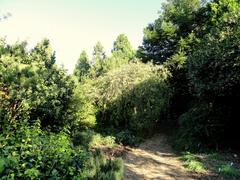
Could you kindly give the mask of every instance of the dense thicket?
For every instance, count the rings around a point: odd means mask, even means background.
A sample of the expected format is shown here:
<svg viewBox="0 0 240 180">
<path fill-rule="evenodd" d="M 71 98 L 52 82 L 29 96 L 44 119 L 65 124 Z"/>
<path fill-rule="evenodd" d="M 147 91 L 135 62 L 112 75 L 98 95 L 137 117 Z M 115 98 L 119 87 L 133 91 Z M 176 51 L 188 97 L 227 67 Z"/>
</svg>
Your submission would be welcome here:
<svg viewBox="0 0 240 180">
<path fill-rule="evenodd" d="M 134 55 L 135 54 L 124 35 L 120 35 L 114 44 L 114 48 L 110 57 L 106 57 L 101 66 L 104 70 L 102 74 L 98 76 L 91 76 L 88 82 L 83 85 L 87 89 L 83 92 L 84 88 L 80 89 L 78 94 L 90 94 L 93 96 L 83 96 L 81 101 L 85 101 L 85 107 L 81 112 L 82 118 L 94 127 L 100 125 L 105 125 L 116 128 L 125 128 L 136 134 L 143 134 L 154 129 L 150 119 L 155 119 L 155 122 L 170 122 L 179 126 L 177 137 L 176 146 L 187 149 L 203 149 L 207 147 L 213 147 L 217 148 L 224 145 L 233 146 L 238 144 L 236 140 L 239 136 L 237 129 L 237 119 L 236 121 L 239 84 L 239 16 L 239 2 L 236 0 L 229 1 L 223 0 L 210 1 L 168 0 L 163 6 L 158 19 L 147 27 L 144 31 L 143 45 L 138 48 L 137 55 L 143 62 L 151 61 L 155 64 L 159 64 L 170 73 L 165 80 L 161 75 L 158 78 L 170 92 L 171 96 L 166 95 L 164 86 L 157 86 L 151 81 L 145 80 L 152 74 L 145 69 L 129 62 L 138 61 Z M 160 112 L 164 109 L 167 115 L 163 117 Z M 167 102 L 163 109 L 162 102 Z M 137 78 L 140 84 L 134 83 Z M 141 74 L 146 78 L 140 78 Z M 140 83 L 142 79 L 146 83 Z M 148 103 L 145 99 L 151 99 Z M 153 88 L 157 90 L 152 92 Z M 88 91 L 93 88 L 93 91 Z M 87 109 L 90 111 L 83 111 Z"/>
<path fill-rule="evenodd" d="M 64 70 L 58 68 L 55 64 L 55 57 L 51 50 L 48 40 L 44 40 L 29 52 L 26 49 L 26 43 L 18 43 L 12 46 L 8 45 L 3 41 L 1 41 L 0 52 L 0 90 L 1 110 L 0 109 L 1 129 L 5 123 L 10 123 L 14 124 L 25 120 L 33 122 L 39 119 L 44 128 L 48 127 L 55 130 L 59 127 L 64 126 L 66 114 L 74 85 L 69 76 L 67 76 Z"/>
<path fill-rule="evenodd" d="M 26 123 L 23 123 L 15 127 L 10 126 L 1 133 L 0 138 L 0 173 L 1 179 L 75 179 L 104 179 L 102 178 L 111 179 L 122 179 L 123 170 L 122 161 L 118 159 L 114 161 L 105 159 L 107 158 L 100 152 L 94 153 L 78 147 L 73 147 L 71 137 L 65 132 L 61 132 L 56 134 L 41 130 L 38 121 L 32 126 Z"/>
<path fill-rule="evenodd" d="M 125 35 L 121 34 L 114 43 L 112 53 L 109 57 L 101 58 L 91 65 L 90 73 L 84 81 L 79 84 L 75 91 L 70 108 L 73 113 L 74 119 L 72 122 L 73 126 L 82 129 L 91 129 L 115 131 L 114 135 L 117 136 L 117 141 L 124 141 L 131 144 L 133 143 L 130 137 L 137 135 L 143 136 L 152 134 L 155 127 L 160 121 L 164 121 L 166 120 L 170 97 L 171 97 L 171 90 L 166 80 L 169 75 L 169 71 L 162 66 L 155 66 L 151 63 L 147 64 L 140 63 L 135 57 L 135 53 Z M 101 67 L 102 73 L 96 76 L 95 71 L 99 72 L 99 60 L 101 63 Z M 94 53 L 98 48 L 94 48 Z M 94 55 L 93 60 L 97 58 Z M 97 43 L 99 47 L 101 43 Z"/>
<path fill-rule="evenodd" d="M 58 67 L 55 63 L 55 55 L 51 50 L 50 44 L 48 40 L 44 40 L 31 50 L 27 50 L 25 42 L 12 45 L 6 44 L 4 40 L 0 40 L 0 51 L 0 152 L 0 175 L 1 179 L 20 179 L 24 178 L 35 179 L 70 179 L 74 178 L 79 179 L 121 179 L 123 169 L 121 160 L 107 160 L 103 154 L 99 153 L 94 153 L 83 147 L 73 146 L 72 138 L 71 125 L 75 113 L 69 109 L 73 103 L 73 94 L 75 86 L 71 76 L 66 74 L 65 70 Z M 82 81 L 83 73 L 75 72 Z M 84 54 L 80 58 L 80 63 L 82 66 L 81 60 L 85 58 Z"/>
<path fill-rule="evenodd" d="M 135 53 L 126 35 L 120 34 L 115 41 L 110 56 L 106 55 L 103 45 L 99 42 L 94 46 L 92 60 L 83 50 L 76 64 L 73 75 L 68 75 L 64 69 L 58 67 L 55 63 L 55 52 L 52 51 L 49 40 L 45 39 L 28 51 L 26 42 L 16 43 L 12 45 L 6 44 L 4 40 L 0 39 L 0 175 L 2 179 L 40 178 L 47 179 L 122 179 L 123 171 L 122 161 L 118 159 L 108 159 L 95 147 L 105 145 L 113 145 L 115 141 L 127 144 L 135 144 L 138 136 L 150 135 L 160 126 L 175 125 L 176 133 L 175 147 L 186 150 L 202 150 L 208 148 L 239 147 L 238 116 L 238 108 L 240 84 L 240 0 L 214 0 L 210 1 L 190 0 L 168 0 L 163 5 L 158 19 L 144 29 L 143 43 Z"/>
<path fill-rule="evenodd" d="M 165 118 L 167 113 L 168 105 L 171 94 L 167 84 L 164 80 L 168 77 L 168 73 L 166 69 L 148 64 L 147 65 L 139 63 L 130 63 L 108 73 L 104 76 L 98 79 L 95 84 L 96 90 L 96 99 L 95 99 L 98 110 L 97 115 L 97 122 L 104 126 L 119 128 L 132 131 L 136 134 L 140 135 L 149 134 L 151 133 L 157 123 Z"/>
<path fill-rule="evenodd" d="M 239 98 L 239 79 L 240 75 L 239 60 L 239 20 L 240 16 L 239 11 L 240 5 L 239 1 L 235 0 L 228 1 L 224 0 L 218 0 L 205 3 L 199 1 L 179 0 L 169 0 L 163 7 L 160 17 L 152 24 L 145 28 L 143 44 L 138 50 L 138 54 L 144 62 L 153 60 L 153 62 L 162 64 L 169 69 L 172 75 L 169 81 L 174 93 L 171 103 L 170 112 L 170 116 L 173 121 L 179 117 L 179 121 L 180 128 L 178 136 L 177 145 L 187 149 L 191 148 L 196 149 L 203 147 L 217 147 L 227 142 L 230 145 L 237 144 L 237 138 L 239 134 L 237 130 L 237 121 L 236 117 L 237 113 L 237 107 L 236 103 Z"/>
</svg>

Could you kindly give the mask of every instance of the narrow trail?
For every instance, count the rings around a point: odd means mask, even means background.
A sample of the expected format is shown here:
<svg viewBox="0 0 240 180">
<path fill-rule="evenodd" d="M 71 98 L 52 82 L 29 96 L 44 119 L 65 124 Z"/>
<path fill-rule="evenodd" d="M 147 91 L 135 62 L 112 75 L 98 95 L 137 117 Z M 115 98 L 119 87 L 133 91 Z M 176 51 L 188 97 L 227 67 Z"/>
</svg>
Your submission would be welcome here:
<svg viewBox="0 0 240 180">
<path fill-rule="evenodd" d="M 177 157 L 173 152 L 167 140 L 168 136 L 164 134 L 157 134 L 143 143 L 139 147 L 135 148 L 130 148 L 126 155 L 124 159 L 124 165 L 125 170 L 124 179 L 129 180 L 169 180 L 191 180 L 191 173 L 186 172 L 184 168 L 182 163 L 179 161 Z"/>
</svg>

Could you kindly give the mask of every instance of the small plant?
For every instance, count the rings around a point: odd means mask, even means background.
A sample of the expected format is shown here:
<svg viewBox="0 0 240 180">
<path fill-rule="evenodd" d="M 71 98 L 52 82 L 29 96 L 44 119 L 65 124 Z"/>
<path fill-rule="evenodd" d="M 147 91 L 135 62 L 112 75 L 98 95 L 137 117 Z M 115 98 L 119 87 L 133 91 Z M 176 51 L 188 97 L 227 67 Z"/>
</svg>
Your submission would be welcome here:
<svg viewBox="0 0 240 180">
<path fill-rule="evenodd" d="M 206 171 L 203 164 L 201 162 L 194 160 L 190 161 L 187 163 L 187 168 L 191 171 L 199 173 L 202 173 Z"/>
<path fill-rule="evenodd" d="M 240 177 L 240 170 L 235 167 L 231 164 L 223 164 L 225 165 L 221 165 L 218 169 L 219 173 L 225 176 L 234 177 Z"/>
<path fill-rule="evenodd" d="M 207 170 L 206 169 L 203 163 L 199 161 L 199 160 L 195 155 L 188 152 L 189 153 L 184 154 L 183 156 L 179 158 L 180 160 L 184 161 L 184 166 L 190 171 L 199 173 L 203 173 Z"/>
<path fill-rule="evenodd" d="M 240 177 L 240 173 L 239 164 L 227 153 L 222 153 L 220 154 L 217 152 L 212 153 L 208 154 L 205 153 L 201 154 L 194 154 L 187 152 L 178 159 L 182 160 L 184 162 L 184 166 L 189 170 L 193 172 L 200 173 L 202 173 L 208 176 L 211 174 L 218 177 L 220 179 L 239 179 Z"/>
<path fill-rule="evenodd" d="M 97 148 L 102 146 L 106 147 L 110 147 L 110 148 L 114 146 L 115 144 L 115 137 L 111 136 L 107 136 L 105 137 L 98 133 L 97 133 L 92 137 L 92 141 L 89 143 L 89 147 L 92 148 Z"/>
<path fill-rule="evenodd" d="M 73 141 L 75 145 L 79 145 L 88 149 L 99 148 L 103 146 L 105 147 L 109 147 L 110 148 L 115 146 L 115 137 L 111 136 L 104 136 L 100 134 L 95 132 L 92 130 L 86 130 L 84 131 L 75 133 L 73 139 Z"/>
<path fill-rule="evenodd" d="M 124 145 L 130 145 L 134 146 L 139 144 L 142 140 L 141 138 L 136 136 L 128 130 L 123 130 L 116 134 L 116 142 L 119 143 L 120 143 Z"/>
</svg>

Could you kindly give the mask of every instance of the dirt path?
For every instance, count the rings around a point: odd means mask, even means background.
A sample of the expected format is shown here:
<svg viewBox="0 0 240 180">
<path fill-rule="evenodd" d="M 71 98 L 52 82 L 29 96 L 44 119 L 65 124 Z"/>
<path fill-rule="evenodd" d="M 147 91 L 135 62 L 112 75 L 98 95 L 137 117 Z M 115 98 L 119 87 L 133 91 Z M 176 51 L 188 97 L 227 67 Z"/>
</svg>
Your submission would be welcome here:
<svg viewBox="0 0 240 180">
<path fill-rule="evenodd" d="M 188 180 L 192 179 L 190 173 L 186 172 L 181 162 L 177 158 L 167 141 L 167 136 L 163 134 L 156 134 L 155 136 L 147 140 L 138 147 L 136 148 L 130 148 L 126 155 L 124 159 L 124 163 L 125 169 L 124 179 L 129 180 L 153 180 L 151 179 L 158 180 Z"/>
</svg>

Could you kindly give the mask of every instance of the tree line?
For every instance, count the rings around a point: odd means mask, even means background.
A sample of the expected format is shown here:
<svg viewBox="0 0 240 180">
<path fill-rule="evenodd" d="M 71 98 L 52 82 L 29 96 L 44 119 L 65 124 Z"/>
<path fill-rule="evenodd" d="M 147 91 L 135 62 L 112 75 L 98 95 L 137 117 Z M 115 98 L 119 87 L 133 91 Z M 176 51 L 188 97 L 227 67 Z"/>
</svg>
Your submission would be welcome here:
<svg viewBox="0 0 240 180">
<path fill-rule="evenodd" d="M 239 0 L 214 0 L 210 1 L 190 0 L 168 0 L 163 4 L 158 18 L 144 29 L 143 43 L 137 50 L 133 49 L 126 35 L 120 34 L 114 42 L 111 54 L 107 56 L 101 43 L 97 42 L 93 49 L 92 60 L 85 51 L 81 52 L 72 75 L 67 74 L 64 69 L 56 65 L 55 53 L 52 49 L 49 40 L 45 39 L 30 50 L 27 49 L 27 42 L 20 42 L 10 45 L 6 43 L 4 39 L 0 39 L 0 174 L 3 179 L 34 178 L 123 179 L 123 164 L 121 159 L 108 159 L 96 146 L 100 147 L 116 143 L 135 145 L 143 138 L 150 136 L 161 127 L 167 127 L 177 130 L 173 145 L 179 150 L 198 151 L 212 149 L 239 148 L 237 122 L 240 78 L 239 43 L 240 37 L 239 20 L 240 4 Z"/>
</svg>

